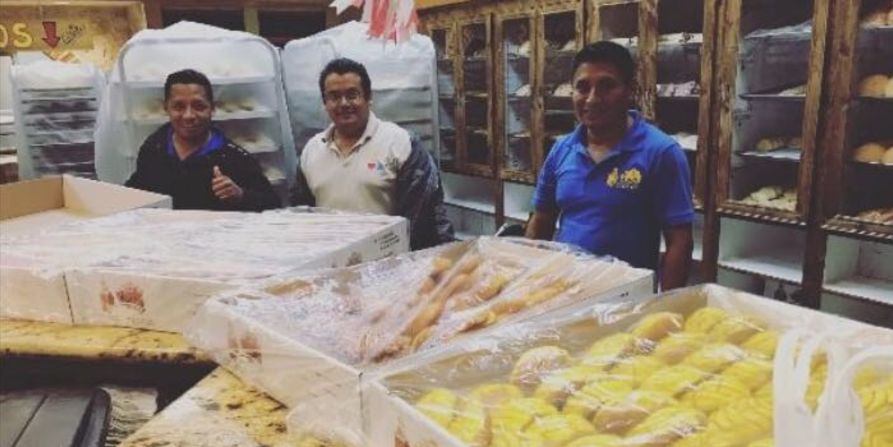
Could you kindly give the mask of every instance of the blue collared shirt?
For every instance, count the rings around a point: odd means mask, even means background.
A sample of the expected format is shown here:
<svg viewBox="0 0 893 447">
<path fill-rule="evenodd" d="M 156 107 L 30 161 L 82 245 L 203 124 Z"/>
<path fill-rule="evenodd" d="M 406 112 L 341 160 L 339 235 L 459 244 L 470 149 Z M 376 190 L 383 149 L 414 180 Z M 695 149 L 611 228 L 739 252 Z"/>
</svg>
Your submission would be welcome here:
<svg viewBox="0 0 893 447">
<path fill-rule="evenodd" d="M 594 162 L 587 149 L 586 130 L 582 125 L 555 143 L 539 175 L 533 201 L 536 211 L 560 213 L 557 241 L 575 244 L 595 254 L 612 255 L 637 267 L 657 269 L 661 230 L 675 225 L 690 224 L 694 218 L 692 199 L 690 170 L 685 156 L 677 142 L 647 122 L 636 112 L 630 111 L 633 122 L 620 142 L 610 150 L 607 158 L 598 163 Z"/>
<path fill-rule="evenodd" d="M 211 135 L 207 142 L 197 150 L 188 156 L 186 159 L 180 160 L 176 152 L 173 139 L 173 129 L 172 127 L 168 130 L 167 141 L 167 154 L 177 160 L 183 162 L 204 157 L 222 148 L 225 144 L 225 140 L 223 133 L 213 128 L 209 130 Z"/>
</svg>

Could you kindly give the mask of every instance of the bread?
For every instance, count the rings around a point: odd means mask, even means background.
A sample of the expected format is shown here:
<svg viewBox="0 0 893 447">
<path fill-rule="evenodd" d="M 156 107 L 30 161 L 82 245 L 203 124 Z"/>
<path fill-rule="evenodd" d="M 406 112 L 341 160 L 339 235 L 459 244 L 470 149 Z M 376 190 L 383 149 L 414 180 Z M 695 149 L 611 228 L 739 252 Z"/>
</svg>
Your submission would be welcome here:
<svg viewBox="0 0 893 447">
<path fill-rule="evenodd" d="M 617 333 L 612 335 L 605 337 L 593 343 L 583 355 L 582 361 L 586 364 L 607 367 L 613 364 L 619 359 L 636 352 L 641 343 L 636 337 L 628 333 Z"/>
<path fill-rule="evenodd" d="M 880 74 L 876 74 L 867 77 L 862 80 L 859 85 L 859 94 L 864 97 L 871 97 L 882 98 L 886 96 L 887 85 L 890 80 L 886 75 Z"/>
<path fill-rule="evenodd" d="M 724 369 L 731 364 L 747 357 L 746 353 L 736 346 L 728 343 L 716 343 L 707 345 L 689 356 L 680 364 L 689 366 L 706 373 L 712 373 L 720 371 Z"/>
<path fill-rule="evenodd" d="M 490 412 L 492 429 L 494 433 L 502 432 L 511 433 L 519 433 L 530 424 L 533 419 L 559 414 L 558 410 L 547 402 L 541 399 L 535 398 L 521 398 L 511 400 L 493 408 Z"/>
<path fill-rule="evenodd" d="M 755 391 L 770 381 L 773 371 L 773 365 L 771 360 L 750 356 L 731 365 L 723 371 L 722 376 L 735 379 L 746 386 L 750 391 Z"/>
<path fill-rule="evenodd" d="M 455 408 L 458 402 L 458 398 L 452 391 L 441 388 L 436 388 L 426 394 L 419 399 L 415 406 L 418 410 L 434 421 L 439 425 L 445 428 L 449 426 L 455 415 Z"/>
<path fill-rule="evenodd" d="M 855 150 L 853 154 L 853 159 L 860 162 L 873 163 L 881 162 L 885 157 L 887 149 L 883 146 L 877 143 L 866 143 Z"/>
<path fill-rule="evenodd" d="M 750 317 L 740 316 L 735 316 L 726 319 L 714 326 L 708 333 L 713 340 L 726 342 L 734 344 L 740 344 L 752 336 L 764 329 L 765 324 L 762 322 Z M 796 200 L 796 194 L 792 195 L 784 195 L 790 200 Z"/>
<path fill-rule="evenodd" d="M 634 388 L 630 382 L 622 380 L 608 380 L 591 383 L 569 397 L 562 411 L 563 413 L 568 415 L 573 414 L 581 416 L 587 419 L 591 419 L 592 415 L 605 405 L 615 405 L 624 400 L 624 398 L 632 392 Z"/>
<path fill-rule="evenodd" d="M 600 365 L 590 365 L 582 364 L 564 370 L 556 371 L 544 378 L 534 392 L 534 397 L 542 399 L 556 406 L 562 406 L 569 395 L 575 392 L 591 380 L 608 376 Z"/>
<path fill-rule="evenodd" d="M 885 97 L 889 98 L 893 98 L 893 76 L 891 76 L 891 77 L 888 81 L 885 88 Z M 893 23 L 891 23 L 890 26 L 893 26 Z"/>
<path fill-rule="evenodd" d="M 645 419 L 651 414 L 661 408 L 676 404 L 676 400 L 662 393 L 637 390 L 629 394 L 620 403 L 603 405 L 592 418 L 593 424 L 600 433 L 622 434 Z"/>
<path fill-rule="evenodd" d="M 680 401 L 706 413 L 711 413 L 730 402 L 750 397 L 750 390 L 746 385 L 737 379 L 723 375 L 719 375 L 700 383 L 696 388 L 684 394 Z"/>
<path fill-rule="evenodd" d="M 710 373 L 689 365 L 681 364 L 663 369 L 652 375 L 642 383 L 639 389 L 641 391 L 661 393 L 669 397 L 674 397 L 694 388 L 702 380 Z"/>
<path fill-rule="evenodd" d="M 881 160 L 884 165 L 893 165 L 893 146 L 887 148 Z"/>
<path fill-rule="evenodd" d="M 538 445 L 544 447 L 560 447 L 573 440 L 584 435 L 595 434 L 594 426 L 585 419 L 578 415 L 570 415 L 560 414 L 538 418 L 536 423 L 532 424 L 526 429 L 524 433 L 530 440 L 533 445 Z"/>
<path fill-rule="evenodd" d="M 653 357 L 669 365 L 677 364 L 689 355 L 704 346 L 708 340 L 705 334 L 697 333 L 681 332 L 672 334 L 658 343 L 651 355 Z"/>
<path fill-rule="evenodd" d="M 768 152 L 776 150 L 783 147 L 785 144 L 785 139 L 781 138 L 764 138 L 759 140 L 756 146 L 756 150 L 759 152 Z"/>
<path fill-rule="evenodd" d="M 778 343 L 779 334 L 773 330 L 766 330 L 755 334 L 741 344 L 741 347 L 747 351 L 759 354 L 769 359 L 774 358 L 775 351 Z"/>
<path fill-rule="evenodd" d="M 547 376 L 554 371 L 567 367 L 571 362 L 571 357 L 567 351 L 556 346 L 545 346 L 532 349 L 522 354 L 512 370 L 510 378 L 511 383 L 523 387 L 528 387 L 533 388 L 540 384 L 543 378 Z"/>
<path fill-rule="evenodd" d="M 451 433 L 464 443 L 470 445 L 488 445 L 490 441 L 490 422 L 487 411 L 481 403 L 466 399 L 462 399 L 457 407 L 456 415 L 449 425 L 447 429 Z"/>
<path fill-rule="evenodd" d="M 656 312 L 648 315 L 642 318 L 630 331 L 633 336 L 650 340 L 656 342 L 661 340 L 671 333 L 681 331 L 683 326 L 684 317 L 680 314 L 671 312 Z"/>
<path fill-rule="evenodd" d="M 626 446 L 668 446 L 689 434 L 701 430 L 706 424 L 707 418 L 705 414 L 695 409 L 682 405 L 663 408 L 657 411 L 631 430 L 626 439 Z"/>
<path fill-rule="evenodd" d="M 481 403 L 488 408 L 499 405 L 514 399 L 518 399 L 523 397 L 521 390 L 515 386 L 508 384 L 487 384 L 476 387 L 469 395 L 469 398 Z"/>
<path fill-rule="evenodd" d="M 580 438 L 566 445 L 566 447 L 592 447 L 596 446 L 601 447 L 620 447 L 624 445 L 623 439 L 617 436 L 601 434 L 591 435 Z"/>
<path fill-rule="evenodd" d="M 685 332 L 703 333 L 707 333 L 710 329 L 721 321 L 729 317 L 728 313 L 721 309 L 713 307 L 705 307 L 695 312 L 687 318 L 684 327 Z"/>
<path fill-rule="evenodd" d="M 667 365 L 658 359 L 651 356 L 636 356 L 623 359 L 610 370 L 610 374 L 629 382 L 637 386 L 653 374 Z"/>
</svg>

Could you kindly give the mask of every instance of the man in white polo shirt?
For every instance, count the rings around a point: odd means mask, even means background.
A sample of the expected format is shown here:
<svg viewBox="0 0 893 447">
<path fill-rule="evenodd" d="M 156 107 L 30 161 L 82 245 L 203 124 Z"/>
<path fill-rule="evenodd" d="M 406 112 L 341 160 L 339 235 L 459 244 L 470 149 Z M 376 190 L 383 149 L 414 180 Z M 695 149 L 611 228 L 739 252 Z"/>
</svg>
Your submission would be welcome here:
<svg viewBox="0 0 893 447">
<path fill-rule="evenodd" d="M 410 221 L 412 249 L 421 249 L 453 240 L 452 226 L 446 218 L 443 206 L 443 192 L 435 162 L 429 154 L 413 141 L 409 133 L 395 124 L 378 119 L 370 109 L 372 101 L 371 81 L 364 66 L 350 59 L 340 58 L 330 62 L 320 74 L 319 85 L 325 107 L 332 123 L 325 131 L 316 135 L 306 144 L 301 155 L 296 184 L 291 196 L 291 205 L 307 205 L 351 211 L 404 216 Z"/>
</svg>

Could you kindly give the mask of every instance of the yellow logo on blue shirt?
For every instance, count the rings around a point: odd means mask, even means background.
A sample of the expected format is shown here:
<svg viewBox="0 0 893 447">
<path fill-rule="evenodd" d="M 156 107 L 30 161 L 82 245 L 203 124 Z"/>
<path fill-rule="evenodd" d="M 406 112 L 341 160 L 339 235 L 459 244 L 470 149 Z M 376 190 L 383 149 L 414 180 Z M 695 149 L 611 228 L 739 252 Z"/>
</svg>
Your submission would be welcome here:
<svg viewBox="0 0 893 447">
<path fill-rule="evenodd" d="M 606 183 L 609 187 L 621 189 L 637 189 L 642 181 L 642 176 L 641 171 L 636 168 L 631 168 L 626 170 L 621 173 L 616 166 L 608 175 L 606 179 Z"/>
</svg>

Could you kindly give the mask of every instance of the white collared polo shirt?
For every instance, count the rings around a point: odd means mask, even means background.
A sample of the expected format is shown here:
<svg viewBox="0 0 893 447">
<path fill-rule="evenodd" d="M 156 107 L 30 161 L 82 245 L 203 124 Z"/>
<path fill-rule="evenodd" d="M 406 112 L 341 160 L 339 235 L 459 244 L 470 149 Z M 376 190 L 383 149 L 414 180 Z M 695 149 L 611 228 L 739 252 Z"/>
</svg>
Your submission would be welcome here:
<svg viewBox="0 0 893 447">
<path fill-rule="evenodd" d="M 331 124 L 327 130 L 314 136 L 306 145 L 301 155 L 301 168 L 318 206 L 349 211 L 391 215 L 394 205 L 398 172 L 410 155 L 411 145 L 409 133 L 393 123 L 380 120 L 371 112 L 364 133 L 347 155 L 341 154 L 334 140 L 334 128 Z"/>
</svg>

